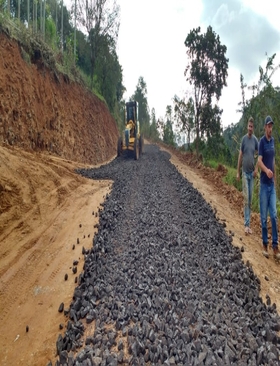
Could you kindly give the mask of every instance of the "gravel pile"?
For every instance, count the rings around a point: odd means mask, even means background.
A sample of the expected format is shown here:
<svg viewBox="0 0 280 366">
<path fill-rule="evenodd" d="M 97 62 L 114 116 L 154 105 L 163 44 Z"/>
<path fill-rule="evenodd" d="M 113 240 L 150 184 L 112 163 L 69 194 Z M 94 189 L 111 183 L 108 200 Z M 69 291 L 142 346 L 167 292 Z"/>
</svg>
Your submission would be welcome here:
<svg viewBox="0 0 280 366">
<path fill-rule="evenodd" d="M 81 175 L 95 179 L 114 179 L 112 193 L 105 199 L 104 208 L 100 213 L 99 229 L 93 240 L 93 249 L 84 252 L 85 258 L 84 270 L 79 278 L 70 309 L 63 310 L 69 319 L 65 333 L 59 336 L 57 342 L 58 359 L 56 365 L 90 366 L 95 365 L 279 365 L 279 339 L 280 321 L 275 306 L 268 297 L 265 305 L 260 298 L 260 281 L 255 276 L 249 263 L 243 265 L 240 250 L 232 246 L 232 237 L 226 234 L 223 223 L 218 221 L 211 207 L 186 179 L 181 176 L 169 161 L 169 154 L 161 151 L 156 146 L 146 145 L 144 154 L 137 161 L 123 157 L 116 159 L 109 164 L 93 170 L 80 170 Z M 84 334 L 85 323 L 92 325 L 96 324 L 92 334 Z"/>
</svg>

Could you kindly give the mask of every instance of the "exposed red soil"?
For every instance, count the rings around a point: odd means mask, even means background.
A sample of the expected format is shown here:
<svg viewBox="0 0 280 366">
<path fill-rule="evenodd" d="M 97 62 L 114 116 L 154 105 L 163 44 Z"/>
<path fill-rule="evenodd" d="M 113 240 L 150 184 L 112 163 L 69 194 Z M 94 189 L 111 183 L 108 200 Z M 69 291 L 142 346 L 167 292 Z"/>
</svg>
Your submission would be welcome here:
<svg viewBox="0 0 280 366">
<path fill-rule="evenodd" d="M 55 73 L 44 65 L 41 59 L 36 60 L 36 64 L 25 62 L 22 57 L 22 49 L 18 43 L 8 38 L 5 34 L 0 32 L 0 143 L 20 147 L 26 150 L 41 151 L 47 151 L 69 160 L 92 164 L 100 163 L 112 157 L 115 153 L 118 135 L 116 123 L 105 104 L 81 85 L 70 81 L 67 77 Z"/>
</svg>

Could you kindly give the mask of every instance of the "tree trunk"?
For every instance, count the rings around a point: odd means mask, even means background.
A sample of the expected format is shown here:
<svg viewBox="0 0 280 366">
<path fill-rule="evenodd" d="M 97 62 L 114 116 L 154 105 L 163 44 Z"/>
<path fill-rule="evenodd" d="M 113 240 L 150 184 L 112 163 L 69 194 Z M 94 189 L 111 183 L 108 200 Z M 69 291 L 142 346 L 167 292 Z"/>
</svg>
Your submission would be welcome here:
<svg viewBox="0 0 280 366">
<path fill-rule="evenodd" d="M 90 73 L 91 77 L 91 89 L 93 89 L 93 80 L 95 68 L 96 59 L 95 44 L 94 36 L 91 36 L 91 75 Z"/>
<path fill-rule="evenodd" d="M 76 25 L 77 13 L 76 15 L 77 11 L 77 0 L 75 0 L 74 9 L 74 64 L 76 64 Z"/>
<path fill-rule="evenodd" d="M 42 4 L 42 0 L 40 0 L 40 35 L 42 38 L 42 27 L 43 27 L 42 23 L 43 17 Z"/>
<path fill-rule="evenodd" d="M 27 20 L 28 30 L 30 26 L 30 0 L 27 0 Z"/>
<path fill-rule="evenodd" d="M 63 55 L 64 46 L 63 48 L 63 41 L 64 43 L 63 36 L 63 0 L 61 2 L 61 51 Z"/>
<path fill-rule="evenodd" d="M 199 152 L 199 145 L 198 147 L 199 139 L 199 120 L 197 115 L 196 118 L 196 154 L 198 158 Z"/>
</svg>

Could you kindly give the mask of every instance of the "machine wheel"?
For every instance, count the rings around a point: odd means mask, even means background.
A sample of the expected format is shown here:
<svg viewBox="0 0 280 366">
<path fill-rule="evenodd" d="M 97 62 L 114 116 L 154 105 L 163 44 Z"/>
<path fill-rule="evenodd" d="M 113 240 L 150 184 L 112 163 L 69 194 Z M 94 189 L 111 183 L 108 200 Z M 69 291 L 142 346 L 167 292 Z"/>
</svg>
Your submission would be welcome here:
<svg viewBox="0 0 280 366">
<path fill-rule="evenodd" d="M 139 142 L 139 154 L 140 156 L 143 152 L 144 146 L 144 140 L 142 135 L 140 135 Z"/>
<path fill-rule="evenodd" d="M 138 160 L 139 156 L 139 139 L 135 138 L 134 143 L 134 159 L 137 160 Z"/>
<path fill-rule="evenodd" d="M 117 156 L 119 157 L 121 155 L 122 151 L 122 139 L 123 138 L 119 137 L 117 147 Z"/>
</svg>

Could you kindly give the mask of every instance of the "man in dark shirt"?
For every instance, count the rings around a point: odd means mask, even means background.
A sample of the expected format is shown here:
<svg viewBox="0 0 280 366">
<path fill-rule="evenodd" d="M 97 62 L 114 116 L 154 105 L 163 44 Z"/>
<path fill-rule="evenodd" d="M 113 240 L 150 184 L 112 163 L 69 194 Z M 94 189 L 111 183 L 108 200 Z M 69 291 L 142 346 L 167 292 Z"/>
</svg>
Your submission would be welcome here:
<svg viewBox="0 0 280 366">
<path fill-rule="evenodd" d="M 265 135 L 260 139 L 259 146 L 258 166 L 261 168 L 260 185 L 260 212 L 262 232 L 263 250 L 263 255 L 268 257 L 268 250 L 267 252 L 268 242 L 267 216 L 269 210 L 272 228 L 272 247 L 275 258 L 280 259 L 280 254 L 278 248 L 278 235 L 277 220 L 276 197 L 276 188 L 275 154 L 274 139 L 272 136 L 273 121 L 270 115 L 265 118 Z"/>
</svg>

